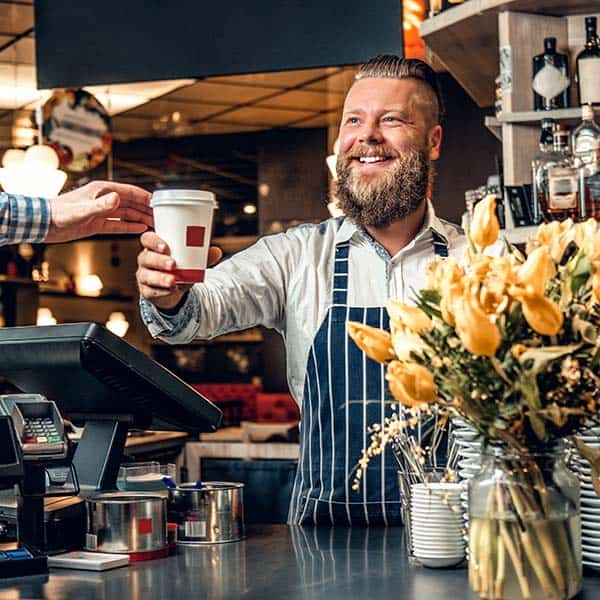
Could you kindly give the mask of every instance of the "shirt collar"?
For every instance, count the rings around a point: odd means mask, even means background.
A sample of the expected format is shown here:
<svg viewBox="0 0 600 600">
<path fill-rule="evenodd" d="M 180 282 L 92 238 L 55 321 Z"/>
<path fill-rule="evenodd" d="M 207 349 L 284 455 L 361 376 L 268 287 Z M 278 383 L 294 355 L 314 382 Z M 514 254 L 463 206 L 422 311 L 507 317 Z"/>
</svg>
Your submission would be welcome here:
<svg viewBox="0 0 600 600">
<path fill-rule="evenodd" d="M 443 223 L 436 215 L 432 202 L 429 198 L 427 201 L 426 213 L 423 225 L 415 237 L 415 241 L 419 240 L 425 237 L 433 231 L 434 231 L 448 243 L 448 235 Z M 345 217 L 335 236 L 335 241 L 336 245 L 350 241 L 353 237 L 357 236 L 364 237 L 364 229 L 349 218 Z"/>
</svg>

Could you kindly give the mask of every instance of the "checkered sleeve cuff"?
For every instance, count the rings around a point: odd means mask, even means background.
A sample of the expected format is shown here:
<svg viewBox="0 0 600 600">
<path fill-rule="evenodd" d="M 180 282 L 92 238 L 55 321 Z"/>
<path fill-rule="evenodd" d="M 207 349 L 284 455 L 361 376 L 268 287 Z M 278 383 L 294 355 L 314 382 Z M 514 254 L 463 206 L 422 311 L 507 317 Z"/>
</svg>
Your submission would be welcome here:
<svg viewBox="0 0 600 600">
<path fill-rule="evenodd" d="M 50 206 L 48 200 L 40 197 L 28 197 L 20 195 L 0 193 L 0 244 L 8 244 L 24 242 L 29 242 L 33 243 L 42 242 L 47 236 L 50 224 Z"/>
</svg>

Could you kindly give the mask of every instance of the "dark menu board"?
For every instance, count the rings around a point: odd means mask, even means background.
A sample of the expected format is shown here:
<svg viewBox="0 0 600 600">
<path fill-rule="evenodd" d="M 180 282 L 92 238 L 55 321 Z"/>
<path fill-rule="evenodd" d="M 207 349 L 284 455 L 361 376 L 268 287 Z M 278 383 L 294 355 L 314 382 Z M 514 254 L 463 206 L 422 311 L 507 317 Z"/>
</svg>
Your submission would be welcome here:
<svg viewBox="0 0 600 600">
<path fill-rule="evenodd" d="M 379 0 L 375 2 L 360 0 L 233 0 L 208 2 L 203 0 L 95 0 L 35 0 L 35 21 L 38 88 L 49 88 L 237 74 L 328 66 L 357 64 L 378 53 L 402 54 L 401 0 Z"/>
</svg>

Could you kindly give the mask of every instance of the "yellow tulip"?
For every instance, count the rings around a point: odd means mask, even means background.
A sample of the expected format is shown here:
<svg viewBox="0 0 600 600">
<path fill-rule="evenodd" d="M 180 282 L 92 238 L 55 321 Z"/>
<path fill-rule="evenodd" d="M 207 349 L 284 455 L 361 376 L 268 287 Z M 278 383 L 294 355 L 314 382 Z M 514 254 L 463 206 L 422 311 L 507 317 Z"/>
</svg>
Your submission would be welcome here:
<svg viewBox="0 0 600 600">
<path fill-rule="evenodd" d="M 531 328 L 539 334 L 548 336 L 555 335 L 559 332 L 563 324 L 564 317 L 558 305 L 547 297 L 536 293 L 532 287 L 522 288 L 515 286 L 510 291 L 511 295 L 521 302 L 524 317 Z"/>
<path fill-rule="evenodd" d="M 392 334 L 391 338 L 394 351 L 397 358 L 401 360 L 410 360 L 411 358 L 410 353 L 414 352 L 421 355 L 428 347 L 427 345 L 418 334 L 405 327 L 396 327 L 392 329 Z"/>
<path fill-rule="evenodd" d="M 600 261 L 594 262 L 594 271 L 592 277 L 592 293 L 593 299 L 596 303 L 600 304 Z"/>
<path fill-rule="evenodd" d="M 462 297 L 456 304 L 455 310 L 456 330 L 463 344 L 470 353 L 480 356 L 493 356 L 500 344 L 501 338 L 500 333 L 497 326 L 479 305 L 477 301 L 471 298 Z"/>
<path fill-rule="evenodd" d="M 394 350 L 392 344 L 391 335 L 386 331 L 366 325 L 362 323 L 349 321 L 347 324 L 347 329 L 350 336 L 361 350 L 370 358 L 381 363 L 385 363 L 391 360 L 395 357 Z"/>
<path fill-rule="evenodd" d="M 390 321 L 394 327 L 403 327 L 407 328 L 413 332 L 419 334 L 424 331 L 430 331 L 433 326 L 431 319 L 419 308 L 414 306 L 410 306 L 394 299 L 388 299 L 386 306 Z"/>
<path fill-rule="evenodd" d="M 470 228 L 470 235 L 473 242 L 482 247 L 486 247 L 491 245 L 497 240 L 500 229 L 499 223 L 495 213 L 496 205 L 496 200 L 494 195 L 488 195 L 475 206 L 474 210 L 473 219 Z"/>
<path fill-rule="evenodd" d="M 536 294 L 543 295 L 546 289 L 548 282 L 553 276 L 555 272 L 555 265 L 548 248 L 544 246 L 540 246 L 531 252 L 525 263 L 522 264 L 518 271 L 518 282 L 527 286 L 531 286 Z"/>
<path fill-rule="evenodd" d="M 413 362 L 408 362 L 392 361 L 387 368 L 386 378 L 389 383 L 390 390 L 395 399 L 405 406 L 412 407 L 417 407 L 422 404 L 434 402 L 436 395 L 436 388 L 433 376 L 429 370 L 423 366 Z"/>
</svg>

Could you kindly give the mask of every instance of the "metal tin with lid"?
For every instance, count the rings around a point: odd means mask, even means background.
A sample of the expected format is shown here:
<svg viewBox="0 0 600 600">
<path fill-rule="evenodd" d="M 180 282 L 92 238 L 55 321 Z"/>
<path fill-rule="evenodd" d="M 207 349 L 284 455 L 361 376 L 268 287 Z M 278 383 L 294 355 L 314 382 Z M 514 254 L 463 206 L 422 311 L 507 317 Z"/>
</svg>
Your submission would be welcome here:
<svg viewBox="0 0 600 600">
<path fill-rule="evenodd" d="M 149 494 L 116 492 L 94 494 L 86 499 L 87 517 L 86 550 L 129 554 L 139 559 L 159 557 L 168 550 L 166 508 L 167 497 Z"/>
<path fill-rule="evenodd" d="M 177 542 L 183 545 L 200 545 L 238 541 L 244 538 L 245 532 L 243 498 L 244 483 L 226 482 L 203 482 L 202 487 L 198 488 L 194 483 L 181 484 L 176 488 L 169 491 L 169 521 L 178 524 Z"/>
</svg>

